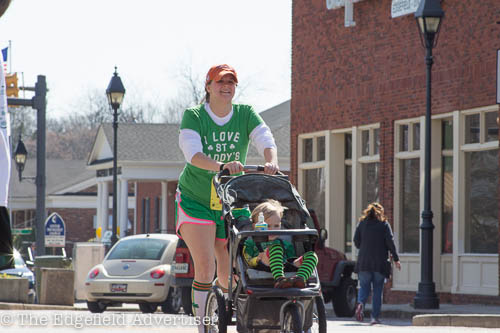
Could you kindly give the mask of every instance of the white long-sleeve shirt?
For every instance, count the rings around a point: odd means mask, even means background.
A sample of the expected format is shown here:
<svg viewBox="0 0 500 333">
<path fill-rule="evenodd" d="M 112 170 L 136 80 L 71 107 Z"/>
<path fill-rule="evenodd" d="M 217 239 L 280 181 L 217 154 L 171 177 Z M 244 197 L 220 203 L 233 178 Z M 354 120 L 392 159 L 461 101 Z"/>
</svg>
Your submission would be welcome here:
<svg viewBox="0 0 500 333">
<path fill-rule="evenodd" d="M 187 162 L 191 163 L 192 158 L 196 153 L 201 152 L 203 153 L 203 149 L 200 135 L 196 131 L 189 129 L 181 129 L 179 137 L 179 145 Z M 268 126 L 264 122 L 262 124 L 256 127 L 250 134 L 250 142 L 254 145 L 261 156 L 264 156 L 264 151 L 267 147 L 277 149 L 274 138 Z M 217 125 L 222 126 L 228 122 L 229 122 L 233 114 L 233 109 L 226 117 L 219 117 L 213 113 L 208 103 L 206 103 L 205 108 L 208 114 Z"/>
</svg>

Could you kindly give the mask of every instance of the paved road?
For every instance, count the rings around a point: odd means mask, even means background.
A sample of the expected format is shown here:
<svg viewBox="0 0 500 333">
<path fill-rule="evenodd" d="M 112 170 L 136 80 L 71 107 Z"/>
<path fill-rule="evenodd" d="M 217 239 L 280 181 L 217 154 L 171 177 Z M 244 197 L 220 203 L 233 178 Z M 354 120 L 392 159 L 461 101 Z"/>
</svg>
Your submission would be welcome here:
<svg viewBox="0 0 500 333">
<path fill-rule="evenodd" d="M 138 312 L 108 311 L 102 314 L 92 314 L 86 311 L 63 311 L 45 310 L 41 311 L 25 310 L 5 310 L 0 312 L 0 332 L 19 333 L 32 332 L 69 333 L 80 332 L 99 333 L 126 332 L 149 333 L 154 332 L 171 333 L 178 332 L 182 333 L 197 332 L 196 328 L 192 325 L 192 317 L 181 315 L 167 315 L 159 313 L 151 315 Z M 414 327 L 409 320 L 386 320 L 383 325 L 371 326 L 367 323 L 359 323 L 353 320 L 338 319 L 329 315 L 328 322 L 328 332 L 342 333 L 349 332 L 429 332 L 430 327 Z M 483 333 L 500 332 L 500 329 L 471 328 L 461 327 L 432 327 L 432 333 L 479 332 Z M 236 333 L 236 327 L 230 326 L 227 332 Z M 312 333 L 318 331 L 313 329 Z"/>
</svg>

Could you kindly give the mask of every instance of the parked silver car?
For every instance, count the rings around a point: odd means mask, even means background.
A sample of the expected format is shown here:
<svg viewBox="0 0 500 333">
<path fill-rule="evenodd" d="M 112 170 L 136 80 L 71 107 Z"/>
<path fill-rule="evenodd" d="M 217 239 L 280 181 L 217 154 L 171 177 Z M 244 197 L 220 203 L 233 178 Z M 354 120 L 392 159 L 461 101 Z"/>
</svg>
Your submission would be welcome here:
<svg viewBox="0 0 500 333">
<path fill-rule="evenodd" d="M 92 268 L 87 276 L 85 285 L 88 309 L 95 314 L 105 311 L 108 305 L 119 303 L 137 303 L 143 313 L 154 313 L 159 305 L 164 313 L 178 313 L 181 306 L 181 297 L 179 288 L 171 288 L 171 282 L 173 275 L 172 264 L 178 239 L 177 235 L 165 234 L 142 234 L 122 238 L 114 245 L 105 257 L 102 263 Z"/>
</svg>

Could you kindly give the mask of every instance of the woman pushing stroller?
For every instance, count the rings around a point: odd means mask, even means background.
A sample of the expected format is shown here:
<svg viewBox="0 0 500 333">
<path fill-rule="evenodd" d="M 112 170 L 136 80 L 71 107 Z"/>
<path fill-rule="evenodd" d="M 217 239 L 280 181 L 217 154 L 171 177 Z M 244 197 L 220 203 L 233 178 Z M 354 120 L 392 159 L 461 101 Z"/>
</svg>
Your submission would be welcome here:
<svg viewBox="0 0 500 333">
<path fill-rule="evenodd" d="M 179 144 L 187 162 L 180 176 L 176 196 L 176 232 L 186 243 L 192 256 L 195 268 L 195 273 L 192 289 L 193 315 L 203 317 L 207 294 L 212 285 L 213 278 L 217 268 L 217 276 L 229 276 L 228 265 L 224 264 L 229 260 L 227 248 L 226 232 L 219 199 L 212 184 L 212 179 L 217 172 L 226 169 L 232 174 L 237 174 L 243 171 L 250 140 L 265 159 L 264 173 L 271 175 L 279 171 L 276 146 L 274 139 L 269 128 L 251 106 L 232 103 L 238 81 L 236 71 L 226 64 L 211 67 L 208 72 L 205 84 L 206 102 L 185 111 L 180 125 Z M 234 212 L 235 216 L 251 216 L 246 208 Z M 222 279 L 217 281 L 223 289 L 227 288 L 228 280 Z M 214 257 L 220 264 L 216 267 Z M 199 325 L 199 330 L 203 332 L 203 327 Z"/>
</svg>

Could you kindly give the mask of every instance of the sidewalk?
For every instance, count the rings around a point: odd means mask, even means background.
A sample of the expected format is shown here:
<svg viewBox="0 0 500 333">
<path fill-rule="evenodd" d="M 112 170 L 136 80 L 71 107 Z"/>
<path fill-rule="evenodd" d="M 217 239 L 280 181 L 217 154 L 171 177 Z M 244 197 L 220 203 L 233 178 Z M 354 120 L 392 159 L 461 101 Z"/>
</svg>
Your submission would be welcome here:
<svg viewBox="0 0 500 333">
<path fill-rule="evenodd" d="M 500 306 L 473 304 L 462 305 L 448 304 L 440 304 L 440 309 L 415 309 L 409 304 L 382 304 L 381 320 L 390 318 L 412 321 L 413 326 L 451 326 L 470 327 L 493 328 L 500 328 Z M 71 310 L 88 311 L 86 302 L 79 301 L 72 306 L 45 305 L 37 304 L 4 303 L 0 301 L 0 310 Z M 110 307 L 105 311 L 128 311 L 140 312 L 137 304 L 124 304 L 120 307 Z M 333 310 L 332 303 L 326 304 L 327 318 L 335 318 Z M 365 317 L 369 318 L 371 311 L 371 304 L 366 304 L 365 313 Z"/>
<path fill-rule="evenodd" d="M 494 328 L 500 328 L 500 306 L 473 304 L 460 305 L 452 304 L 440 304 L 439 309 L 415 309 L 409 304 L 383 304 L 382 309 L 381 318 L 407 319 L 412 321 L 413 326 L 452 326 L 471 327 Z M 371 313 L 371 304 L 366 304 L 365 313 L 366 317 L 369 317 Z"/>
</svg>

